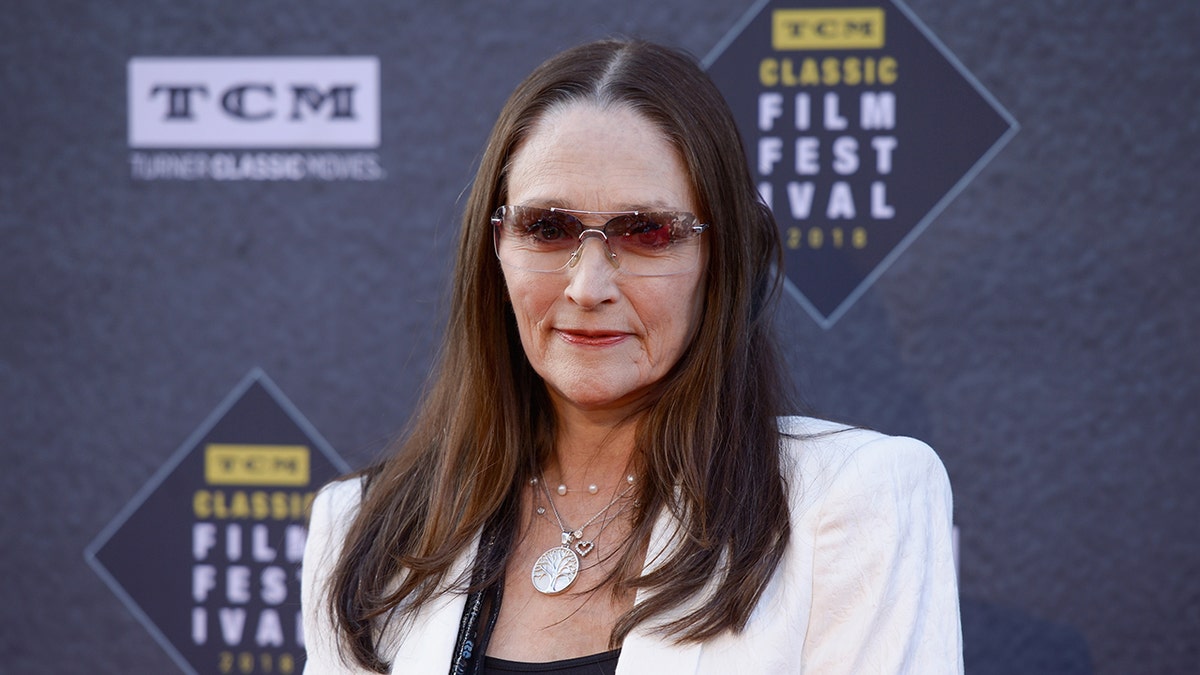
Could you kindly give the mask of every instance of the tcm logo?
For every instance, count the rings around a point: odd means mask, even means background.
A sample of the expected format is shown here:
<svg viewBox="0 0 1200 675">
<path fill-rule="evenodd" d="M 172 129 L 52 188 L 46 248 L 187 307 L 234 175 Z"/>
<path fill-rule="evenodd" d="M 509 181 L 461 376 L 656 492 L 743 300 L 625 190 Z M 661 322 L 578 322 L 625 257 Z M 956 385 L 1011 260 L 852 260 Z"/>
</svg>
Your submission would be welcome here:
<svg viewBox="0 0 1200 675">
<path fill-rule="evenodd" d="M 305 446 L 208 444 L 205 449 L 205 481 L 210 485 L 302 486 L 307 486 L 310 481 L 310 450 Z"/>
<path fill-rule="evenodd" d="M 880 49 L 885 44 L 884 13 L 883 8 L 847 8 L 843 9 L 792 9 L 774 10 L 772 17 L 772 46 L 775 51 L 784 51 L 847 49 Z"/>
<path fill-rule="evenodd" d="M 129 146 L 137 148 L 371 148 L 379 146 L 380 130 L 379 62 L 373 57 L 281 58 L 182 58 L 134 57 L 128 63 Z"/>
</svg>

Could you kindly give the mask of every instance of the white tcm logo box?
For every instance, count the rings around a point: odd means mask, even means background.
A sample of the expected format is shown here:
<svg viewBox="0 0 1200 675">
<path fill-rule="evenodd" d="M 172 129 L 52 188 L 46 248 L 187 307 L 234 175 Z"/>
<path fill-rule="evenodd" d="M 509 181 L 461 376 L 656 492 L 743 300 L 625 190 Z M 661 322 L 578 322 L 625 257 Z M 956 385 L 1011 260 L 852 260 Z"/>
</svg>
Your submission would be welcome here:
<svg viewBox="0 0 1200 675">
<path fill-rule="evenodd" d="M 379 60 L 375 57 L 133 57 L 128 64 L 128 141 L 131 148 L 378 148 L 380 136 L 380 103 Z"/>
</svg>

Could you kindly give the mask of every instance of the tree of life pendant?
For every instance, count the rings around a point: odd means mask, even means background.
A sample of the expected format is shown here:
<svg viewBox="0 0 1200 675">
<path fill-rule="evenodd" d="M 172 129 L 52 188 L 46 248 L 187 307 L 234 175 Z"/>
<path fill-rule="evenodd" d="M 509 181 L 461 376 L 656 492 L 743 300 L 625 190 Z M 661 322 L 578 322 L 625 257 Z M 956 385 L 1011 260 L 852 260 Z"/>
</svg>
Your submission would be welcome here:
<svg viewBox="0 0 1200 675">
<path fill-rule="evenodd" d="M 572 585 L 578 575 L 580 567 L 579 557 L 569 546 L 571 542 L 571 533 L 563 532 L 563 545 L 549 549 L 538 558 L 533 567 L 531 577 L 534 587 L 540 592 L 547 595 L 556 595 L 563 592 Z"/>
</svg>

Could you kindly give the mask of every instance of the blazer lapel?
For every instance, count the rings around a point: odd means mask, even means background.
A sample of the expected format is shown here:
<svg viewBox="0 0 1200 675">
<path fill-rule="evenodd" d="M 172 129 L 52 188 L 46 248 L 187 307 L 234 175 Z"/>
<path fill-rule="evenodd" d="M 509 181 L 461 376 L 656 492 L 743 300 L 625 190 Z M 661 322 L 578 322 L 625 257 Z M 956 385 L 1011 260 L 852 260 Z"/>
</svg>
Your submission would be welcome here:
<svg viewBox="0 0 1200 675">
<path fill-rule="evenodd" d="M 398 647 L 392 662 L 391 674 L 439 674 L 449 672 L 460 623 L 466 602 L 466 594 L 448 588 L 418 614 L 404 632 L 402 639 L 397 640 Z M 478 547 L 478 535 L 472 545 L 468 547 L 451 568 L 445 578 L 451 584 L 458 579 L 467 578 Z"/>
<path fill-rule="evenodd" d="M 658 636 L 653 631 L 655 623 L 637 627 L 623 642 L 616 675 L 660 675 L 664 673 L 687 675 L 697 672 L 702 646 L 698 643 L 678 644 L 671 639 Z M 672 552 L 678 540 L 676 536 L 680 524 L 666 509 L 658 515 L 653 529 L 643 572 L 649 572 L 661 565 Z M 674 618 L 689 612 L 698 598 L 671 612 L 667 619 Z M 645 590 L 639 592 L 635 602 L 641 603 L 645 596 Z"/>
<path fill-rule="evenodd" d="M 665 673 L 688 675 L 697 672 L 702 646 L 698 643 L 690 643 L 679 645 L 639 630 L 630 634 L 623 643 L 616 671 L 617 675 L 661 675 Z"/>
</svg>

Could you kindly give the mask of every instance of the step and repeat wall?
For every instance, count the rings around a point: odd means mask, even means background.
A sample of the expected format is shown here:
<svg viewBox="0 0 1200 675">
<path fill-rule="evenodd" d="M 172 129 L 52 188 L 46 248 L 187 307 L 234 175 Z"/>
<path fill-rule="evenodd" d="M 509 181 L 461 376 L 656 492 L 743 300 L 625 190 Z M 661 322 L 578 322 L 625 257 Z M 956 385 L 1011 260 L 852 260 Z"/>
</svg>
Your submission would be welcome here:
<svg viewBox="0 0 1200 675">
<path fill-rule="evenodd" d="M 0 14 L 0 159 L 0 428 L 3 432 L 0 673 L 300 673 L 305 659 L 297 581 L 312 496 L 326 480 L 371 463 L 411 414 L 439 345 L 459 216 L 484 140 L 509 91 L 537 64 L 560 49 L 603 36 L 647 37 L 694 53 L 728 98 L 744 138 L 750 170 L 779 221 L 786 261 L 778 324 L 790 380 L 822 415 L 928 441 L 945 461 L 954 489 L 967 673 L 1191 673 L 1200 659 L 1200 451 L 1200 273 L 1200 122 L 1200 9 L 1190 0 L 1130 5 L 945 0 L 505 3 L 352 2 L 17 2 Z"/>
</svg>

